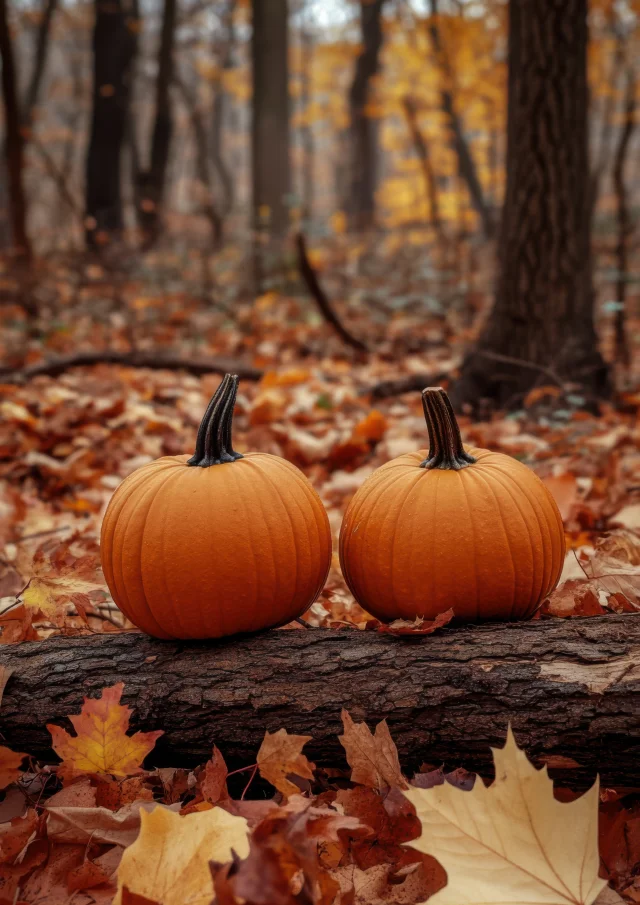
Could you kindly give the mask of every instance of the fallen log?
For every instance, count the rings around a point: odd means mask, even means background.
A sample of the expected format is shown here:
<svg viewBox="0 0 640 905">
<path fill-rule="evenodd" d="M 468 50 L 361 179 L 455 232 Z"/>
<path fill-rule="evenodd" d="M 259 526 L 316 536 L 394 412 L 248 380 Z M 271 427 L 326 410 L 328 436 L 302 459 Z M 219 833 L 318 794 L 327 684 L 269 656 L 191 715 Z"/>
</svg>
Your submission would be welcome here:
<svg viewBox="0 0 640 905">
<path fill-rule="evenodd" d="M 263 377 L 262 370 L 229 358 L 212 358 L 208 360 L 191 359 L 159 352 L 121 352 L 108 350 L 88 351 L 49 359 L 17 369 L 6 366 L 0 366 L 0 383 L 22 384 L 38 376 L 56 377 L 74 368 L 104 364 L 135 368 L 145 368 L 159 370 L 184 371 L 195 376 L 201 376 L 211 373 L 223 374 L 229 372 L 237 374 L 241 379 L 257 381 Z"/>
<path fill-rule="evenodd" d="M 162 642 L 137 633 L 51 638 L 45 641 L 0 647 L 0 664 L 12 670 L 0 708 L 1 743 L 46 759 L 53 757 L 46 722 L 69 726 L 66 715 L 79 712 L 83 696 L 98 696 L 103 687 L 124 681 L 124 701 L 135 708 L 132 728 L 165 730 L 149 760 L 155 765 L 195 765 L 209 758 L 214 741 L 231 764 L 252 764 L 265 731 L 286 730 L 314 737 L 305 750 L 319 764 L 345 763 L 339 740 L 341 707 L 347 708 L 355 720 L 366 720 L 371 726 L 386 717 L 406 771 L 424 762 L 491 772 L 490 745 L 502 746 L 509 720 L 520 744 L 536 759 L 573 784 L 590 782 L 599 771 L 604 783 L 640 787 L 640 615 L 611 616 L 449 628 L 421 639 L 347 629 L 282 630 L 219 642 Z"/>
</svg>

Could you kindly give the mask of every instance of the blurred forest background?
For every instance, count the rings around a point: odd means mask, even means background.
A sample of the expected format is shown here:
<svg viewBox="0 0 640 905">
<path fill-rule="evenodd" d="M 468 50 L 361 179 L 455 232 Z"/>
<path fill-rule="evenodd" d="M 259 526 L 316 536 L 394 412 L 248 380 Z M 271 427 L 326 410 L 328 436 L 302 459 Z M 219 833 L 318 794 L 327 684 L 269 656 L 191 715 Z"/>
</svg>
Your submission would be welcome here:
<svg viewBox="0 0 640 905">
<path fill-rule="evenodd" d="M 631 0 L 512 1 L 494 0 L 349 0 L 95 0 L 0 0 L 4 108 L 3 167 L 0 173 L 0 246 L 4 251 L 2 301 L 22 308 L 29 320 L 48 313 L 45 337 L 78 294 L 90 304 L 92 321 L 102 321 L 101 336 L 74 335 L 73 345 L 114 349 L 156 347 L 139 313 L 124 338 L 118 329 L 129 281 L 135 280 L 138 309 L 156 304 L 148 296 L 178 288 L 202 306 L 242 319 L 242 304 L 272 289 L 295 295 L 300 272 L 329 322 L 340 318 L 325 295 L 358 320 L 354 348 L 380 349 L 397 314 L 419 315 L 395 351 L 419 350 L 438 338 L 424 335 L 424 322 L 435 317 L 443 339 L 470 337 L 497 290 L 496 310 L 481 339 L 482 359 L 464 360 L 459 402 L 489 397 L 512 407 L 546 367 L 585 386 L 592 397 L 608 396 L 612 381 L 595 349 L 594 310 L 606 356 L 624 383 L 632 366 L 637 309 L 640 189 L 638 113 L 638 3 Z M 43 337 L 9 322 L 4 352 L 10 366 L 29 361 Z M 169 301 L 156 314 L 166 329 Z M 506 374 L 486 381 L 497 364 Z M 502 273 L 493 265 L 497 243 Z M 319 267 L 328 293 L 317 285 Z M 52 350 L 65 349 L 59 336 Z"/>
<path fill-rule="evenodd" d="M 638 340 L 640 265 L 639 1 L 633 0 L 44 0 L 0 0 L 3 116 L 0 177 L 0 491 L 0 597 L 7 597 L 12 640 L 28 637 L 34 619 L 78 629 L 112 610 L 99 571 L 96 547 L 102 514 L 113 489 L 136 467 L 158 456 L 190 452 L 205 405 L 226 370 L 241 375 L 235 427 L 236 447 L 282 454 L 305 470 L 321 494 L 337 533 L 345 506 L 367 475 L 388 459 L 427 444 L 418 390 L 441 382 L 452 395 L 466 441 L 516 455 L 536 469 L 560 502 L 570 549 L 566 572 L 550 612 L 562 615 L 639 607 L 640 550 L 637 534 L 612 551 L 604 531 L 640 531 Z M 346 590 L 336 562 L 313 619 L 365 619 Z M 29 606 L 21 590 L 49 576 L 68 615 Z M 80 564 L 97 595 L 74 617 L 72 587 Z M 625 574 L 626 598 L 597 576 L 607 561 L 607 576 Z"/>
</svg>

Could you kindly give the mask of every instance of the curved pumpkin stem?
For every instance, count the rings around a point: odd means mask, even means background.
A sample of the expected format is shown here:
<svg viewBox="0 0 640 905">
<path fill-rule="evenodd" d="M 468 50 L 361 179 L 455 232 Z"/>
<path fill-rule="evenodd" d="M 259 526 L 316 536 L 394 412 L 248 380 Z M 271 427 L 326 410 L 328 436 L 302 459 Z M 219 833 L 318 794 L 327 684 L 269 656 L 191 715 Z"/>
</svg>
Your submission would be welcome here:
<svg viewBox="0 0 640 905">
<path fill-rule="evenodd" d="M 465 451 L 463 445 L 458 424 L 449 399 L 445 391 L 440 387 L 428 387 L 422 391 L 422 401 L 425 418 L 429 433 L 430 445 L 428 457 L 420 464 L 425 469 L 442 469 L 459 470 L 475 463 L 476 459 Z"/>
<path fill-rule="evenodd" d="M 202 419 L 197 435 L 195 452 L 186 465 L 203 467 L 232 462 L 244 456 L 232 449 L 232 423 L 239 379 L 237 375 L 226 374 L 213 396 Z"/>
</svg>

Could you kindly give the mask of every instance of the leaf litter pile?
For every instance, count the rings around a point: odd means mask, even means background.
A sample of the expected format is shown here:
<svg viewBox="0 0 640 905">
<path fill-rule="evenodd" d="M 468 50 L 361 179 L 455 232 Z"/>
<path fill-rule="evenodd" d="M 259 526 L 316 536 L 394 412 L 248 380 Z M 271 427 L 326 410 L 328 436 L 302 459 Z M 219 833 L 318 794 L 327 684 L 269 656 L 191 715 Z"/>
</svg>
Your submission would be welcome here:
<svg viewBox="0 0 640 905">
<path fill-rule="evenodd" d="M 308 737 L 268 732 L 253 762 L 227 776 L 223 738 L 215 737 L 210 760 L 197 770 L 151 768 L 157 732 L 129 733 L 130 709 L 120 703 L 123 685 L 116 685 L 72 715 L 67 728 L 49 726 L 59 766 L 41 765 L 26 753 L 0 749 L 0 903 L 173 903 L 361 905 L 384 903 L 547 903 L 640 902 L 640 795 L 632 790 L 593 788 L 584 795 L 553 787 L 545 771 L 532 766 L 510 733 L 504 748 L 494 752 L 496 779 L 490 785 L 461 769 L 446 774 L 427 765 L 410 780 L 404 776 L 386 723 L 370 728 L 344 713 L 342 743 L 350 770 L 315 768 L 302 753 Z M 16 310 L 3 309 L 2 358 L 10 362 L 18 346 L 27 364 L 92 348 L 160 350 L 200 362 L 220 355 L 263 370 L 261 381 L 241 381 L 234 435 L 236 450 L 262 450 L 286 457 L 304 470 L 324 500 L 336 539 L 345 506 L 370 472 L 392 457 L 427 445 L 419 392 L 390 396 L 370 391 L 386 382 L 432 372 L 441 380 L 456 367 L 468 336 L 467 315 L 455 307 L 428 316 L 410 301 L 381 313 L 372 292 L 369 306 L 345 308 L 351 331 L 367 342 L 369 354 L 347 351 L 301 298 L 269 292 L 230 315 L 228 306 L 206 311 L 184 291 L 151 296 L 133 282 L 97 319 L 87 304 L 102 276 L 93 272 L 74 296 L 74 313 L 63 293 L 51 303 L 62 325 L 29 340 Z M 191 452 L 202 411 L 219 381 L 219 376 L 99 364 L 0 388 L 0 644 L 42 640 L 54 633 L 72 635 L 133 630 L 112 603 L 99 567 L 98 531 L 107 502 L 120 481 L 139 466 L 160 456 Z M 465 442 L 514 455 L 536 470 L 554 495 L 564 518 L 568 550 L 562 582 L 535 618 L 640 612 L 640 517 L 639 394 L 629 391 L 595 417 L 571 388 L 539 384 L 511 416 L 493 412 L 481 421 L 459 418 Z M 450 613 L 436 621 L 380 625 L 355 604 L 340 575 L 336 556 L 323 593 L 303 618 L 306 623 L 347 631 L 367 630 L 426 635 L 447 623 Z M 297 622 L 282 630 L 306 630 Z"/>
</svg>

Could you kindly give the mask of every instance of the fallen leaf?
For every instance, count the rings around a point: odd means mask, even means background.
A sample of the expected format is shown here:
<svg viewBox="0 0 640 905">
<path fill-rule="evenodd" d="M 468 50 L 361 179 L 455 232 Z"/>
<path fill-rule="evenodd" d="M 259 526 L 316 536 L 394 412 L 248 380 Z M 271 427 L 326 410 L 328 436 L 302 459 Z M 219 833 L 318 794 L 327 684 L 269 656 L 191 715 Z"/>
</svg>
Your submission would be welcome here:
<svg viewBox="0 0 640 905">
<path fill-rule="evenodd" d="M 4 746 L 0 746 L 0 790 L 4 789 L 9 785 L 17 780 L 20 774 L 20 766 L 23 760 L 27 755 L 20 752 L 14 752 Z"/>
<path fill-rule="evenodd" d="M 372 622 L 368 622 L 366 628 L 368 630 L 374 629 L 380 633 L 386 633 L 394 635 L 425 635 L 430 634 L 447 625 L 454 618 L 454 613 L 453 609 L 449 609 L 438 615 L 432 620 L 426 620 L 421 617 L 417 617 L 413 621 L 401 619 L 395 620 L 388 624 Z"/>
<path fill-rule="evenodd" d="M 311 740 L 311 736 L 302 736 L 289 734 L 285 729 L 281 729 L 271 735 L 267 730 L 257 756 L 257 763 L 261 776 L 275 786 L 279 791 L 288 796 L 299 793 L 300 789 L 286 777 L 294 774 L 304 779 L 313 779 L 313 766 L 302 752 L 303 746 Z"/>
<path fill-rule="evenodd" d="M 56 842 L 87 844 L 91 841 L 104 844 L 127 846 L 133 843 L 138 835 L 140 827 L 141 811 L 151 811 L 158 807 L 166 807 L 156 802 L 137 802 L 128 804 L 115 813 L 103 807 L 47 807 L 47 837 Z"/>
<path fill-rule="evenodd" d="M 343 709 L 341 716 L 345 734 L 338 737 L 346 753 L 346 758 L 352 771 L 352 782 L 380 790 L 389 787 L 408 788 L 400 767 L 397 749 L 390 735 L 386 721 L 379 722 L 373 735 L 365 723 L 354 723 L 348 712 Z"/>
<path fill-rule="evenodd" d="M 38 828 L 39 819 L 36 811 L 33 809 L 28 811 L 26 815 L 12 819 L 10 823 L 0 824 L 0 863 L 6 863 L 11 861 L 22 851 Z"/>
<path fill-rule="evenodd" d="M 118 890 L 113 905 L 123 905 L 122 889 L 126 886 L 129 891 L 166 905 L 210 905 L 214 895 L 213 883 L 209 867 L 209 861 L 225 862 L 231 859 L 233 851 L 244 859 L 249 853 L 247 823 L 243 818 L 234 816 L 218 807 L 182 817 L 165 808 L 157 808 L 150 813 L 142 811 L 140 832 L 136 841 L 125 850 L 118 871 Z"/>
<path fill-rule="evenodd" d="M 464 792 L 446 783 L 427 789 L 411 789 L 405 793 L 422 823 L 422 836 L 409 844 L 420 851 L 433 855 L 445 868 L 448 878 L 447 886 L 430 899 L 430 905 L 471 905 L 492 903 L 526 903 L 530 905 L 590 905 L 607 883 L 598 877 L 599 861 L 597 841 L 598 781 L 583 796 L 568 804 L 555 801 L 552 783 L 545 768 L 537 770 L 518 747 L 509 728 L 505 748 L 493 750 L 497 778 L 489 788 L 477 781 L 471 791 Z"/>
<path fill-rule="evenodd" d="M 1 704 L 4 691 L 7 683 L 13 671 L 9 668 L 4 666 L 0 666 L 0 704 Z"/>
<path fill-rule="evenodd" d="M 2 632 L 0 636 L 0 643 L 5 644 L 37 640 L 38 635 L 32 623 L 34 615 L 24 604 L 20 604 L 5 612 L 0 617 L 0 628 Z"/>
<path fill-rule="evenodd" d="M 218 748 L 214 745 L 212 758 L 206 763 L 204 776 L 201 782 L 200 789 L 204 799 L 214 804 L 221 800 L 229 798 L 226 782 L 228 771 L 223 757 Z"/>
<path fill-rule="evenodd" d="M 140 764 L 153 748 L 158 737 L 163 734 L 162 730 L 144 733 L 139 731 L 132 736 L 126 736 L 132 709 L 119 703 L 124 686 L 122 682 L 111 687 L 104 689 L 100 699 L 85 698 L 81 714 L 68 717 L 78 734 L 74 737 L 58 726 L 46 725 L 52 736 L 52 746 L 63 761 L 63 765 L 75 771 L 108 774 L 124 777 L 141 771 Z"/>
<path fill-rule="evenodd" d="M 568 471 L 563 474 L 555 476 L 548 476 L 543 479 L 543 482 L 553 497 L 560 512 L 562 519 L 566 522 L 571 514 L 572 509 L 578 498 L 578 485 L 576 477 Z"/>
<path fill-rule="evenodd" d="M 28 607 L 38 610 L 46 616 L 53 616 L 62 605 L 69 603 L 74 595 L 79 595 L 88 602 L 87 593 L 105 586 L 100 573 L 99 559 L 97 554 L 86 554 L 78 558 L 70 552 L 70 540 L 50 550 L 44 547 L 38 549 L 33 558 L 29 584 L 22 594 L 22 601 Z"/>
</svg>

